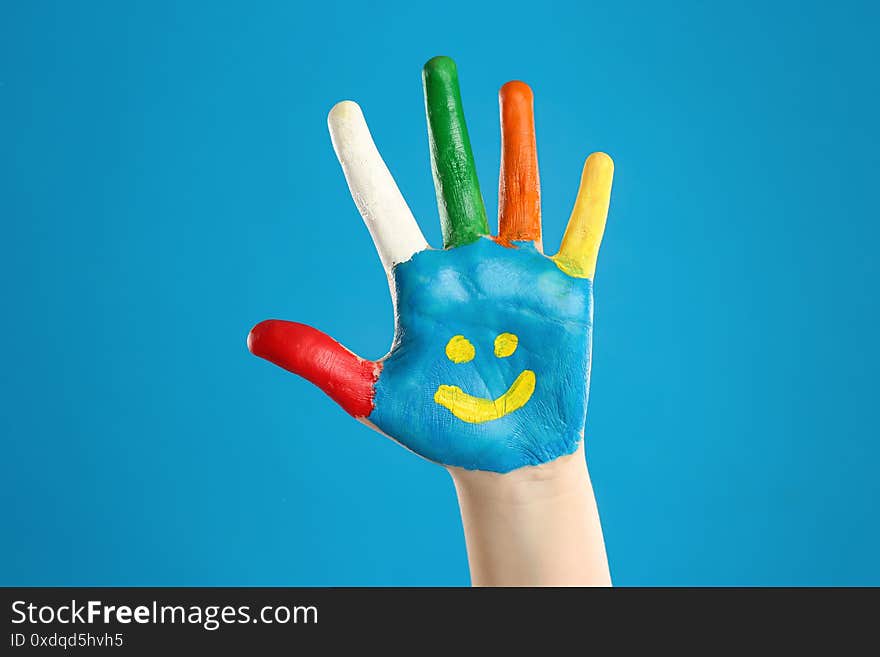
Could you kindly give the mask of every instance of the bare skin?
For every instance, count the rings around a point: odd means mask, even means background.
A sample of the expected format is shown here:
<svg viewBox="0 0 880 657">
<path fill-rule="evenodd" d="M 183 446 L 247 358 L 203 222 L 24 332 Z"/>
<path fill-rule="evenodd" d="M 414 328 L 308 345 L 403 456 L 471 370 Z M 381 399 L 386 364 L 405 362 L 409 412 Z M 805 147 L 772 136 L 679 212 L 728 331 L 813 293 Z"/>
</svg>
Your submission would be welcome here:
<svg viewBox="0 0 880 657">
<path fill-rule="evenodd" d="M 457 491 L 465 534 L 472 585 L 477 586 L 611 586 L 611 580 L 598 511 L 581 442 L 577 452 L 542 465 L 522 468 L 506 474 L 467 470 L 448 466 Z"/>
</svg>

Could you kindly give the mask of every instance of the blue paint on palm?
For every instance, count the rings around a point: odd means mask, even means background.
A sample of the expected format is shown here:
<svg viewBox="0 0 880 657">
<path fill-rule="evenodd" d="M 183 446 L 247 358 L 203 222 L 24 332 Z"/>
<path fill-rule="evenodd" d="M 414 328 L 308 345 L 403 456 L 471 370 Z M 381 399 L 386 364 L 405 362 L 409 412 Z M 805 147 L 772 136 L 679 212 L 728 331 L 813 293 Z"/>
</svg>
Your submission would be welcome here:
<svg viewBox="0 0 880 657">
<path fill-rule="evenodd" d="M 368 419 L 382 431 L 424 457 L 443 464 L 499 472 L 544 463 L 575 451 L 582 436 L 586 416 L 592 324 L 592 286 L 589 280 L 569 277 L 529 244 L 517 244 L 518 248 L 505 248 L 486 238 L 469 245 L 449 250 L 426 250 L 394 268 L 393 276 L 397 297 L 397 322 L 395 340 L 376 385 L 375 408 Z M 524 406 L 501 418 L 480 423 L 464 422 L 433 399 L 439 385 L 451 385 L 480 398 L 495 399 L 505 393 L 523 369 L 535 372 L 535 391 Z M 475 346 L 476 356 L 467 363 L 452 363 L 445 354 L 446 342 L 455 335 L 463 335 Z M 519 336 L 517 351 L 505 359 L 494 356 L 494 338 L 505 332 Z"/>
</svg>

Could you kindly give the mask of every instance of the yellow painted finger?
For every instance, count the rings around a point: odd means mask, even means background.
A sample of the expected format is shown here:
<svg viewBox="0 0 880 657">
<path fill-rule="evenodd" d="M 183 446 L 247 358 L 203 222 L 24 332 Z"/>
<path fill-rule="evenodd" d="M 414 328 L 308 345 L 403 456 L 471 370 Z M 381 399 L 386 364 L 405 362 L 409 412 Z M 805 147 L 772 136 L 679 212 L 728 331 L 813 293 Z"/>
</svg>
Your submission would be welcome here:
<svg viewBox="0 0 880 657">
<path fill-rule="evenodd" d="M 558 253 L 552 258 L 560 269 L 571 276 L 581 278 L 594 278 L 598 253 L 605 227 L 610 200 L 614 166 L 611 158 L 605 153 L 598 152 L 590 155 L 585 163 L 576 200 Z"/>
</svg>

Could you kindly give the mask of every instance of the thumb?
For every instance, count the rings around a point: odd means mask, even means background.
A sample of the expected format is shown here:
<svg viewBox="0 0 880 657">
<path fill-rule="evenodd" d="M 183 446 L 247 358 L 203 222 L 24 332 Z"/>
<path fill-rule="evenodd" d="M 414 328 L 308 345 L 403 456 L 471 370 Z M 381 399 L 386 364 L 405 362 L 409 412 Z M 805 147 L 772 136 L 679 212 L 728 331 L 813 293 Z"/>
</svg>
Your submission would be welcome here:
<svg viewBox="0 0 880 657">
<path fill-rule="evenodd" d="M 248 348 L 254 354 L 306 379 L 321 389 L 351 415 L 357 418 L 368 417 L 374 408 L 375 383 L 382 368 L 381 363 L 360 358 L 327 335 L 307 325 L 281 320 L 266 320 L 254 326 L 248 337 Z"/>
</svg>

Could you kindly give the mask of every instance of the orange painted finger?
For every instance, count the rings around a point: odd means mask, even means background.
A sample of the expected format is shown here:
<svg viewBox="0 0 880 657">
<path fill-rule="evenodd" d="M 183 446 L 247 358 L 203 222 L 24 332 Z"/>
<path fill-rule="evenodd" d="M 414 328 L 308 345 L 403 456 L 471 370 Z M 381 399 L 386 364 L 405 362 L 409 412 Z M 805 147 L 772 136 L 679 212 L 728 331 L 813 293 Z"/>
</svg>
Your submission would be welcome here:
<svg viewBox="0 0 880 657">
<path fill-rule="evenodd" d="M 508 244 L 514 241 L 534 241 L 541 249 L 541 224 L 540 189 L 533 107 L 533 94 L 528 85 L 519 81 L 511 81 L 502 86 L 499 93 L 502 137 L 502 149 L 499 182 L 499 243 Z"/>
</svg>

